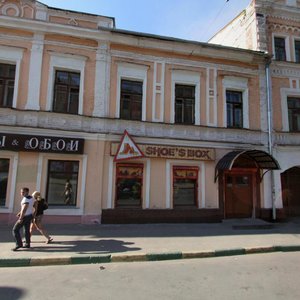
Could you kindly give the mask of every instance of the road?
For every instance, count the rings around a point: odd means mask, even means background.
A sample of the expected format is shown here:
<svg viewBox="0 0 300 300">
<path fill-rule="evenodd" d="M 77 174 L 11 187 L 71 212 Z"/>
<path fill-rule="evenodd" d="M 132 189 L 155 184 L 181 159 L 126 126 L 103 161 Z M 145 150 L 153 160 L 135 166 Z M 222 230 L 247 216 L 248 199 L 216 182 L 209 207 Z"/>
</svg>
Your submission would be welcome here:
<svg viewBox="0 0 300 300">
<path fill-rule="evenodd" d="M 28 300 L 67 299 L 75 300 L 79 299 L 88 300 L 92 299 L 111 300 L 117 299 L 128 300 L 168 299 L 177 300 L 186 300 L 193 299 L 197 300 L 238 299 L 255 299 L 274 300 L 278 299 L 291 300 L 300 299 L 300 286 L 299 282 L 300 270 L 300 252 L 288 252 L 279 253 L 259 254 L 226 257 L 150 262 L 111 263 L 99 265 L 80 265 L 15 268 L 0 268 L 0 300 L 13 300 L 24 299 Z"/>
</svg>

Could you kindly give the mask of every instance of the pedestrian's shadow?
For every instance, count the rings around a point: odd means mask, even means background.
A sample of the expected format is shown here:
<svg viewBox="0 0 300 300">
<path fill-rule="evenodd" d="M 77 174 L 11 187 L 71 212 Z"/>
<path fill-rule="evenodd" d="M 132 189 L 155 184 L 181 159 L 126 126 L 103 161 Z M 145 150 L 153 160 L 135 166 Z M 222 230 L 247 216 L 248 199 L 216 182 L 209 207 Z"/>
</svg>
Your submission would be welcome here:
<svg viewBox="0 0 300 300">
<path fill-rule="evenodd" d="M 17 300 L 23 298 L 25 294 L 26 294 L 24 290 L 15 287 L 1 286 L 0 287 L 0 291 L 1 299 Z"/>
<path fill-rule="evenodd" d="M 32 251 L 41 252 L 73 252 L 83 254 L 104 254 L 124 252 L 133 251 L 138 251 L 142 249 L 138 247 L 130 247 L 135 244 L 131 242 L 126 242 L 121 240 L 111 239 L 105 239 L 103 240 L 97 240 L 99 241 L 91 240 L 64 241 L 51 242 L 51 245 L 41 246 L 31 245 L 33 246 Z"/>
</svg>

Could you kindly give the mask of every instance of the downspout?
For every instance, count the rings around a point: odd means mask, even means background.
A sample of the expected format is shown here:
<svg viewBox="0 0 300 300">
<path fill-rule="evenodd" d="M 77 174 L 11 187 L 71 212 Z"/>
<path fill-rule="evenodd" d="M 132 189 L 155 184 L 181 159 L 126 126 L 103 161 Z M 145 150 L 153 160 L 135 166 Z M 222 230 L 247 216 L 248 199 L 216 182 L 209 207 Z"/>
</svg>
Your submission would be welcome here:
<svg viewBox="0 0 300 300">
<path fill-rule="evenodd" d="M 265 67 L 266 69 L 266 82 L 267 88 L 266 86 L 267 92 L 267 110 L 268 130 L 268 151 L 270 155 L 273 155 L 273 145 L 272 134 L 273 130 L 272 111 L 272 92 L 271 79 L 270 68 L 271 60 L 269 59 L 266 63 Z M 272 203 L 272 219 L 276 221 L 276 212 L 275 199 L 276 201 L 275 194 L 274 173 L 274 172 L 275 171 L 271 170 L 271 183 Z"/>
</svg>

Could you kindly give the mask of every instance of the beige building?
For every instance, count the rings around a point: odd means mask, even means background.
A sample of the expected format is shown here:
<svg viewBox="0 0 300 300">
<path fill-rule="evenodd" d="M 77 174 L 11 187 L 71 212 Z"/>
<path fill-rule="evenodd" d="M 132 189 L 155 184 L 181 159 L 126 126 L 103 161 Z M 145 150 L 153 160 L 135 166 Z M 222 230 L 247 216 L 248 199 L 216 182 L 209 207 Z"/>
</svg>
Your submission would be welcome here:
<svg viewBox="0 0 300 300">
<path fill-rule="evenodd" d="M 299 196 L 300 190 L 300 96 L 300 0 L 280 0 L 276 1 L 264 0 L 255 0 L 235 19 L 212 38 L 209 42 L 213 43 L 261 51 L 269 53 L 272 58 L 267 69 L 270 78 L 269 83 L 270 114 L 272 126 L 270 149 L 271 153 L 275 156 L 280 164 L 281 170 L 274 172 L 274 182 L 275 206 L 287 217 L 300 215 L 300 200 Z"/>
<path fill-rule="evenodd" d="M 125 31 L 117 29 L 113 18 L 47 7 L 42 2 L 26 0 L 5 0 L 0 2 L 0 219 L 1 223 L 13 223 L 20 204 L 19 189 L 27 185 L 31 191 L 40 190 L 50 204 L 45 217 L 47 222 L 70 223 L 212 222 L 228 218 L 252 217 L 270 219 L 281 203 L 272 196 L 272 171 L 280 168 L 281 151 L 270 152 L 270 137 L 272 130 L 268 121 L 268 69 L 270 56 L 262 52 Z M 290 147 L 292 137 L 278 132 L 275 137 Z M 299 82 L 287 79 L 285 85 L 291 84 L 299 89 Z M 282 123 L 280 118 L 274 124 L 278 127 Z"/>
</svg>

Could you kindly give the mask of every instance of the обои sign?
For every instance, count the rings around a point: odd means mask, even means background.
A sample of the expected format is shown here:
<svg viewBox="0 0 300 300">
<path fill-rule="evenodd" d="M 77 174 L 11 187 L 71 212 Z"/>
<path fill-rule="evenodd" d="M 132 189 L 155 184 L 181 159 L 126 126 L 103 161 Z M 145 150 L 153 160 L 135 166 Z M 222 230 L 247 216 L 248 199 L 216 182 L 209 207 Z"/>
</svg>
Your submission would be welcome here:
<svg viewBox="0 0 300 300">
<path fill-rule="evenodd" d="M 0 133 L 0 150 L 21 151 L 47 152 L 56 153 L 81 154 L 83 153 L 84 140 L 82 139 L 72 138 L 41 136 L 19 135 Z"/>
</svg>

